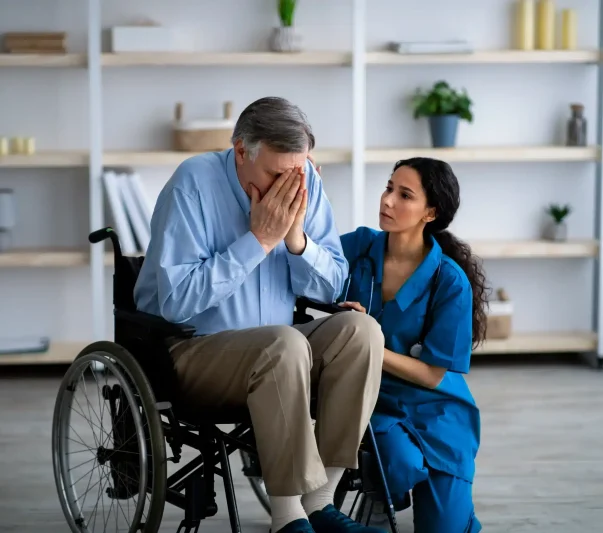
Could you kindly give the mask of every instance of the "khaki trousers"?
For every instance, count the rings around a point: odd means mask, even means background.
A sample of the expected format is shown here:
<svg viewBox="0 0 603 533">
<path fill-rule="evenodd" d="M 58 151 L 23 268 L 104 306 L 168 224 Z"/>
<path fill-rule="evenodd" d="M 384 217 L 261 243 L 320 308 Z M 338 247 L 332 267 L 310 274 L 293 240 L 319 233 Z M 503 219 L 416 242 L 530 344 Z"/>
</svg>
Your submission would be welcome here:
<svg viewBox="0 0 603 533">
<path fill-rule="evenodd" d="M 370 316 L 355 312 L 342 312 L 301 325 L 289 326 L 272 326 L 226 331 L 206 336 L 196 337 L 176 343 L 171 350 L 183 391 L 193 404 L 205 407 L 247 405 L 250 411 L 263 477 L 268 494 L 274 496 L 289 496 L 305 494 L 327 483 L 325 467 L 357 468 L 357 452 L 376 402 L 380 385 L 384 346 L 384 339 L 379 324 Z M 310 414 L 310 397 L 312 386 L 318 391 L 315 429 Z"/>
</svg>

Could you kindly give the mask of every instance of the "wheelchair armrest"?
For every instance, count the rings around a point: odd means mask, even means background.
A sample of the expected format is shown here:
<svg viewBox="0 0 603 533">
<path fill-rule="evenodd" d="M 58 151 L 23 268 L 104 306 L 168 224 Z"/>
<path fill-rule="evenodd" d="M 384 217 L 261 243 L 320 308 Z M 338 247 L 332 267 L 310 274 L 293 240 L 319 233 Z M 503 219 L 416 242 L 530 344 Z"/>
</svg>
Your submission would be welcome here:
<svg viewBox="0 0 603 533">
<path fill-rule="evenodd" d="M 129 311 L 116 309 L 114 313 L 117 318 L 134 323 L 147 328 L 156 330 L 161 332 L 167 336 L 182 337 L 192 337 L 195 332 L 195 328 L 187 325 L 171 323 L 161 317 L 140 311 Z"/>
<path fill-rule="evenodd" d="M 328 304 L 320 303 L 312 301 L 304 297 L 301 297 L 296 300 L 296 308 L 299 313 L 306 314 L 306 309 L 312 309 L 326 313 L 331 314 L 341 312 L 350 311 L 351 309 L 339 306 L 339 305 L 334 303 Z"/>
</svg>

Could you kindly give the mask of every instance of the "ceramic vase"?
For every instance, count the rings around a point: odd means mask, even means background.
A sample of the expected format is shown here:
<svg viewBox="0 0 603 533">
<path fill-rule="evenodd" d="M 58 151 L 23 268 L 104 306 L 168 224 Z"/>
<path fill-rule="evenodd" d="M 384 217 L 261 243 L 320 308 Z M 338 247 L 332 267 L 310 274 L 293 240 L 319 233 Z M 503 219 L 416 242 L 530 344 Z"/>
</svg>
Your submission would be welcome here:
<svg viewBox="0 0 603 533">
<path fill-rule="evenodd" d="M 454 147 L 456 144 L 456 140 L 459 118 L 457 115 L 441 115 L 439 116 L 433 116 L 429 117 L 429 125 L 432 142 L 433 147 Z"/>
<path fill-rule="evenodd" d="M 301 36 L 296 31 L 295 27 L 291 26 L 281 26 L 274 28 L 270 40 L 270 49 L 275 52 L 281 52 L 288 53 L 301 51 Z"/>
<path fill-rule="evenodd" d="M 563 221 L 559 222 L 551 221 L 548 225 L 545 232 L 545 237 L 549 240 L 558 242 L 567 241 L 567 224 Z"/>
</svg>

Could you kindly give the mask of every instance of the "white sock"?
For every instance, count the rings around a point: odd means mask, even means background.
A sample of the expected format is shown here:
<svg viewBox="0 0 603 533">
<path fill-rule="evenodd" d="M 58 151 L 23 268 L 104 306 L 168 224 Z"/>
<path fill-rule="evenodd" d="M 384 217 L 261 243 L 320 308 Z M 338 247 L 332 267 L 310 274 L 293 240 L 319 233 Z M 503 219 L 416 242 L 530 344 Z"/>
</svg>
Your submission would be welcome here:
<svg viewBox="0 0 603 533">
<path fill-rule="evenodd" d="M 302 497 L 302 504 L 308 516 L 312 514 L 313 512 L 322 510 L 328 505 L 334 503 L 334 497 L 335 491 L 340 481 L 345 470 L 344 468 L 334 467 L 326 467 L 326 472 L 328 481 L 325 485 L 310 493 L 306 494 Z"/>
<path fill-rule="evenodd" d="M 269 496 L 272 522 L 271 533 L 277 533 L 288 524 L 298 519 L 307 519 L 307 515 L 301 503 L 301 496 L 285 497 L 279 497 Z"/>
</svg>

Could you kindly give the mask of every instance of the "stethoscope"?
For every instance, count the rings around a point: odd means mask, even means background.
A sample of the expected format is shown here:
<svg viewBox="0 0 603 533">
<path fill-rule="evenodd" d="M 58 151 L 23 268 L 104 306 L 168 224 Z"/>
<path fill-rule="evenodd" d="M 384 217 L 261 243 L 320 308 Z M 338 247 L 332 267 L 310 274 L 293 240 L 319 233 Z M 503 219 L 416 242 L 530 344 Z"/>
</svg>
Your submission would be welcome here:
<svg viewBox="0 0 603 533">
<path fill-rule="evenodd" d="M 366 251 L 355 259 L 350 265 L 348 277 L 346 281 L 346 287 L 343 301 L 347 301 L 347 299 L 353 276 L 357 267 L 363 262 L 368 261 L 370 270 L 371 280 L 371 287 L 369 299 L 369 304 L 366 313 L 370 314 L 374 292 L 375 278 L 377 269 L 375 260 L 370 254 L 373 242 Z M 433 300 L 436 290 L 441 268 L 441 260 L 437 268 L 432 281 L 428 300 L 426 313 L 419 339 L 417 343 L 411 347 L 410 355 L 417 358 L 421 352 L 423 343 L 427 334 L 430 325 L 432 313 L 430 312 L 433 304 Z"/>
</svg>

